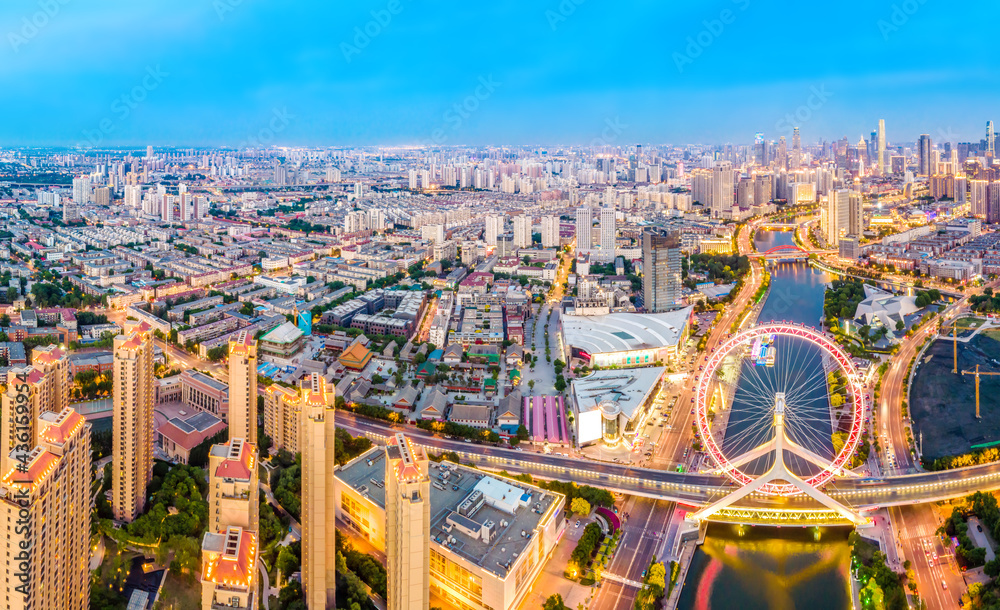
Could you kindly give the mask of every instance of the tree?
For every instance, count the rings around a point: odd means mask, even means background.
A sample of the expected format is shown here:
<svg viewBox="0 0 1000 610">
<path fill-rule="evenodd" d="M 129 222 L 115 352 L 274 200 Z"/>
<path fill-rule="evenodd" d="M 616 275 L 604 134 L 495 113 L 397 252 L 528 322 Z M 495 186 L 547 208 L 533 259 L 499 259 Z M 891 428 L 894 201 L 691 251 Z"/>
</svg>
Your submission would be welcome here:
<svg viewBox="0 0 1000 610">
<path fill-rule="evenodd" d="M 543 605 L 543 610 L 572 610 L 566 606 L 560 594 L 556 593 L 546 599 Z"/>
<path fill-rule="evenodd" d="M 895 327 L 896 331 L 903 331 L 905 327 L 905 323 L 901 320 L 899 320 L 898 322 L 897 320 Z"/>
<path fill-rule="evenodd" d="M 578 497 L 571 500 L 570 508 L 572 513 L 583 516 L 589 515 L 591 511 L 591 505 L 585 499 Z"/>
</svg>

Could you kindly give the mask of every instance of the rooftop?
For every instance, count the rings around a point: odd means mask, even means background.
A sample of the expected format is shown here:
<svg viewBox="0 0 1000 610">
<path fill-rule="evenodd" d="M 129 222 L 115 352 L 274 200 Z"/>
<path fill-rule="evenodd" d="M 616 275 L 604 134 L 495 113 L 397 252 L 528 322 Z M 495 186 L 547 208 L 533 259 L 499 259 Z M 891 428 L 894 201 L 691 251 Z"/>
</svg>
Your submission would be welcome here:
<svg viewBox="0 0 1000 610">
<path fill-rule="evenodd" d="M 507 577 L 507 570 L 504 566 L 513 561 L 528 547 L 535 529 L 562 496 L 527 484 L 491 475 L 446 461 L 441 463 L 431 462 L 429 467 L 432 484 L 430 491 L 431 517 L 431 536 L 434 541 L 474 564 L 503 578 Z M 376 447 L 338 469 L 336 475 L 340 482 L 367 496 L 376 506 L 385 509 L 385 487 L 374 485 L 373 481 L 384 484 L 385 470 L 385 456 L 382 448 Z M 459 507 L 477 489 L 489 497 L 482 508 L 472 514 L 471 520 L 478 524 L 493 521 L 495 535 L 487 542 L 462 532 L 460 527 L 448 527 L 449 533 L 444 532 L 449 520 L 454 522 L 463 521 L 458 513 Z M 446 472 L 451 473 L 447 480 L 442 482 Z M 434 482 L 442 483 L 440 487 L 433 486 Z M 511 514 L 504 509 L 513 509 L 515 513 Z M 449 538 L 454 538 L 456 542 L 450 543 Z"/>
<path fill-rule="evenodd" d="M 675 346 L 679 341 L 691 315 L 692 306 L 670 312 L 641 314 L 637 313 L 615 313 L 591 316 L 562 315 L 562 330 L 564 338 L 569 345 L 582 349 L 591 354 L 623 352 L 644 349 L 654 349 Z"/>
<path fill-rule="evenodd" d="M 571 382 L 571 390 L 581 413 L 597 410 L 603 401 L 615 401 L 625 416 L 631 420 L 635 415 L 639 406 L 643 404 L 657 382 L 666 370 L 663 366 L 642 368 L 595 371 L 584 377 L 575 379 Z"/>
<path fill-rule="evenodd" d="M 290 322 L 285 322 L 268 333 L 261 338 L 262 341 L 279 344 L 285 344 L 292 343 L 303 336 L 303 332 L 294 324 Z"/>
</svg>

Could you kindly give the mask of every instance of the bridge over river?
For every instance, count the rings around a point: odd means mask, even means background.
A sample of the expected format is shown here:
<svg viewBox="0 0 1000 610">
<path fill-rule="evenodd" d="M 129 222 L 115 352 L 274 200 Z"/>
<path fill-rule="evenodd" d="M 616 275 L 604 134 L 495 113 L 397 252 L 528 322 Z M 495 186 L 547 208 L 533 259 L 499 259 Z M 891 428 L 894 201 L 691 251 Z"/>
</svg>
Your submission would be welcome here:
<svg viewBox="0 0 1000 610">
<path fill-rule="evenodd" d="M 382 440 L 402 430 L 416 443 L 434 452 L 453 451 L 465 461 L 484 469 L 505 470 L 513 474 L 529 474 L 537 478 L 574 482 L 628 494 L 673 501 L 692 508 L 702 507 L 738 490 L 729 478 L 721 475 L 676 472 L 641 468 L 552 454 L 542 454 L 474 444 L 436 437 L 419 430 L 361 418 L 339 410 L 336 424 L 356 435 L 363 434 L 375 440 Z M 864 479 L 835 478 L 821 490 L 838 502 L 862 514 L 881 507 L 926 503 L 966 496 L 975 492 L 1000 489 L 1000 462 L 954 470 Z M 783 497 L 755 494 L 741 501 L 739 505 L 710 517 L 714 521 L 751 524 L 800 525 L 843 524 L 844 519 L 805 495 Z"/>
</svg>

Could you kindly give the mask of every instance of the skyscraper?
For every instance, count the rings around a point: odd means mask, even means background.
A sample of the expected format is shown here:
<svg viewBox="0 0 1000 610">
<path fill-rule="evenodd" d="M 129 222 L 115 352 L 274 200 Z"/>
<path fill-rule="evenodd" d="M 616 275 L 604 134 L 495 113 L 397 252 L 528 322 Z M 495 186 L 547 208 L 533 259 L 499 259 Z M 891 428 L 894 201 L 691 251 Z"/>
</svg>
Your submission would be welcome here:
<svg viewBox="0 0 1000 610">
<path fill-rule="evenodd" d="M 885 175 L 886 171 L 885 163 L 886 149 L 885 119 L 880 119 L 878 123 L 877 134 L 876 164 L 879 174 Z"/>
<path fill-rule="evenodd" d="M 122 521 L 131 522 L 142 512 L 147 495 L 146 491 L 152 475 L 154 383 L 153 378 L 153 346 L 150 327 L 144 323 L 114 338 L 113 384 L 113 492 L 112 505 L 115 518 Z"/>
<path fill-rule="evenodd" d="M 828 245 L 835 248 L 838 244 L 840 238 L 849 235 L 860 236 L 863 231 L 862 216 L 862 208 L 863 200 L 861 195 L 845 189 L 840 189 L 829 192 L 827 200 L 827 204 L 821 211 L 821 230 Z"/>
<path fill-rule="evenodd" d="M 517 248 L 527 248 L 531 246 L 532 242 L 532 219 L 530 215 L 522 214 L 513 218 L 513 226 L 514 246 Z"/>
<path fill-rule="evenodd" d="M 541 232 L 542 246 L 545 248 L 554 248 L 559 246 L 560 242 L 560 218 L 557 216 L 544 216 L 541 220 Z"/>
<path fill-rule="evenodd" d="M 257 346 L 252 333 L 243 330 L 229 341 L 229 402 L 228 417 L 229 439 L 241 438 L 251 443 L 256 443 L 258 422 L 257 413 Z"/>
<path fill-rule="evenodd" d="M 490 215 L 486 217 L 485 224 L 485 240 L 487 245 L 495 246 L 497 243 L 497 237 L 504 232 L 504 226 L 505 222 L 503 216 Z"/>
<path fill-rule="evenodd" d="M 386 461 L 385 468 L 386 539 L 388 610 L 424 610 L 429 607 L 430 574 L 430 481 L 427 456 L 423 449 L 414 445 L 401 432 L 391 439 L 385 450 Z"/>
<path fill-rule="evenodd" d="M 589 250 L 593 248 L 592 231 L 593 218 L 592 217 L 592 209 L 588 206 L 584 205 L 576 209 L 576 246 L 577 250 Z"/>
<path fill-rule="evenodd" d="M 791 160 L 789 164 L 790 169 L 797 169 L 801 164 L 801 145 L 799 129 L 800 128 L 796 127 L 793 129 L 792 144 L 792 149 Z"/>
<path fill-rule="evenodd" d="M 645 311 L 652 313 L 672 310 L 681 296 L 681 278 L 682 274 L 681 243 L 679 233 L 666 231 L 661 229 L 647 229 L 642 236 L 643 264 L 643 300 Z"/>
<path fill-rule="evenodd" d="M 995 140 L 994 125 L 992 121 L 987 121 L 986 134 L 986 153 L 988 157 L 995 157 Z"/>
<path fill-rule="evenodd" d="M 73 178 L 72 187 L 73 185 L 73 202 L 79 205 L 89 203 L 91 195 L 91 180 L 89 176 L 82 176 Z"/>
<path fill-rule="evenodd" d="M 0 412 L 3 416 L 3 429 L 0 435 L 0 474 L 9 472 L 16 464 L 18 458 L 31 451 L 39 442 L 37 423 L 42 414 L 48 412 L 59 413 L 68 406 L 69 382 L 67 377 L 69 368 L 68 356 L 56 346 L 46 346 L 47 349 L 35 348 L 33 358 L 39 365 L 12 369 L 8 374 L 11 381 L 6 385 L 6 390 L 0 397 Z M 52 365 L 45 365 L 41 360 L 49 360 L 52 353 Z M 20 416 L 16 418 L 6 415 L 16 412 Z"/>
<path fill-rule="evenodd" d="M 328 388 L 326 380 L 319 373 L 311 373 L 303 387 L 300 442 L 302 449 L 301 507 L 302 525 L 302 586 L 307 607 L 313 609 L 335 608 L 336 564 L 335 529 L 334 523 L 336 506 L 334 485 L 335 437 L 333 390 Z"/>
<path fill-rule="evenodd" d="M 600 219 L 600 246 L 602 251 L 611 253 L 612 257 L 615 250 L 615 243 L 617 230 L 616 223 L 616 212 L 614 207 L 606 207 L 601 208 Z"/>
<path fill-rule="evenodd" d="M 932 170 L 932 142 L 929 134 L 923 134 L 919 136 L 918 149 L 918 175 L 930 176 Z"/>
<path fill-rule="evenodd" d="M 711 209 L 713 217 L 718 217 L 731 211 L 733 206 L 734 188 L 734 171 L 731 163 L 727 161 L 719 161 L 713 169 L 712 178 L 712 192 Z"/>
<path fill-rule="evenodd" d="M 0 483 L 0 519 L 7 521 L 5 545 L 0 545 L 0 553 L 8 575 L 3 581 L 4 607 L 14 609 L 43 608 L 82 610 L 89 608 L 90 586 L 90 500 L 91 464 L 90 427 L 82 416 L 69 407 L 57 412 L 45 411 L 31 422 L 36 433 L 30 448 L 20 455 L 17 467 L 5 472 Z M 2 417 L 12 419 L 16 414 L 5 409 Z"/>
</svg>

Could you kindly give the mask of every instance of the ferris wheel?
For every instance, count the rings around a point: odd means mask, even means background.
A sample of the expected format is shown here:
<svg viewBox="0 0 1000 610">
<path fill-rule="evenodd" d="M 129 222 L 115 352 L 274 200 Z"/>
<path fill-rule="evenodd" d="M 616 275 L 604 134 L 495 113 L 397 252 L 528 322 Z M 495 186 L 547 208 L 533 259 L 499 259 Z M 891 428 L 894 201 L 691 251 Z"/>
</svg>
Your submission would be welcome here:
<svg viewBox="0 0 1000 610">
<path fill-rule="evenodd" d="M 718 469 L 739 485 L 767 495 L 790 496 L 821 487 L 835 477 L 851 474 L 846 470 L 861 440 L 863 425 L 863 392 L 858 371 L 847 353 L 823 333 L 806 326 L 789 323 L 769 323 L 744 330 L 732 336 L 713 351 L 698 381 L 696 403 L 697 433 Z M 717 426 L 715 420 L 725 415 L 725 423 Z"/>
</svg>

